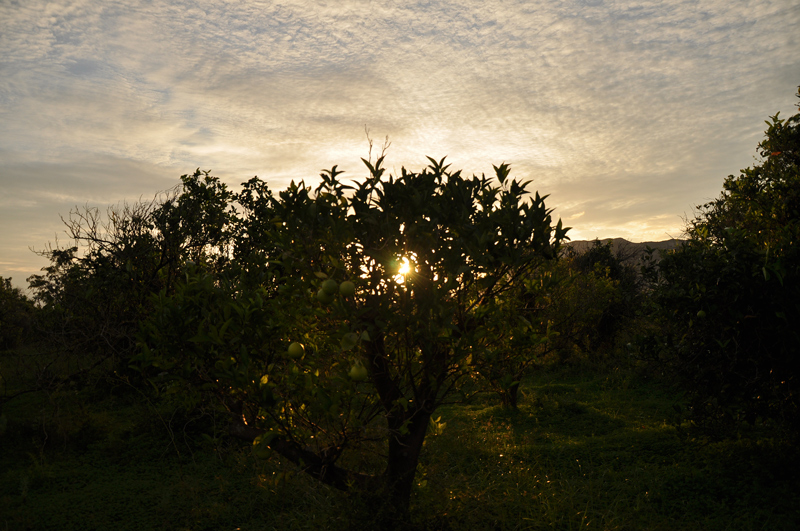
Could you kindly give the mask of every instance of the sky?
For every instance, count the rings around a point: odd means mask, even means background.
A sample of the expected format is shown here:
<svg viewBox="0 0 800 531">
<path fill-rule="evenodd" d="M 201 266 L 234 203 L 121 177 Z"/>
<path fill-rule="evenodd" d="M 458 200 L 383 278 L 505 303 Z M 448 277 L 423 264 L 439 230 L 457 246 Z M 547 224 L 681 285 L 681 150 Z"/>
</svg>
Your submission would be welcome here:
<svg viewBox="0 0 800 531">
<path fill-rule="evenodd" d="M 280 191 L 292 180 L 316 184 L 321 170 L 337 165 L 356 181 L 367 176 L 361 158 L 369 155 L 367 129 L 377 151 L 388 135 L 387 169 L 421 171 L 429 156 L 447 161 L 468 175 L 493 174 L 492 165 L 511 164 L 512 176 L 528 180 L 571 230 L 572 240 L 615 237 L 638 241 L 658 241 L 681 236 L 686 219 L 694 216 L 696 206 L 718 196 L 725 177 L 756 163 L 756 149 L 770 116 L 795 114 L 800 76 L 800 4 L 795 0 L 557 0 L 282 1 L 0 0 L 0 275 L 21 287 L 48 262 L 36 253 L 51 244 L 69 245 L 61 218 L 75 208 L 107 206 L 150 199 L 196 169 L 209 170 L 235 190 L 255 174 Z"/>
</svg>

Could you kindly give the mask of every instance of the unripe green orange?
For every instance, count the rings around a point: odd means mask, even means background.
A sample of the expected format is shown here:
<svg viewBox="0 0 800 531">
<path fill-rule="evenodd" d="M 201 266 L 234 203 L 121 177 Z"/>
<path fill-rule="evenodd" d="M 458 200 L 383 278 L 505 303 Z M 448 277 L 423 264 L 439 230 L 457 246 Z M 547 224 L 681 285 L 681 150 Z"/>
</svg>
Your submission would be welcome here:
<svg viewBox="0 0 800 531">
<path fill-rule="evenodd" d="M 304 353 L 304 345 L 298 342 L 292 342 L 289 346 L 287 352 L 288 356 L 294 359 L 302 357 Z"/>
<path fill-rule="evenodd" d="M 316 296 L 318 301 L 324 304 L 329 304 L 334 301 L 334 296 L 325 291 L 324 288 L 320 288 L 318 291 Z"/>
<path fill-rule="evenodd" d="M 342 350 L 350 350 L 354 348 L 357 343 L 359 338 L 358 334 L 350 332 L 345 334 L 342 339 L 340 343 Z"/>
<path fill-rule="evenodd" d="M 366 368 L 360 361 L 356 361 L 353 365 L 348 373 L 350 378 L 355 381 L 362 381 L 366 380 L 368 376 L 368 372 Z"/>
<path fill-rule="evenodd" d="M 326 279 L 322 284 L 322 288 L 328 295 L 333 295 L 337 292 L 339 287 L 337 282 L 332 279 Z"/>
<path fill-rule="evenodd" d="M 355 292 L 355 284 L 350 281 L 343 281 L 339 286 L 339 293 L 343 296 L 348 298 L 354 296 Z"/>
</svg>

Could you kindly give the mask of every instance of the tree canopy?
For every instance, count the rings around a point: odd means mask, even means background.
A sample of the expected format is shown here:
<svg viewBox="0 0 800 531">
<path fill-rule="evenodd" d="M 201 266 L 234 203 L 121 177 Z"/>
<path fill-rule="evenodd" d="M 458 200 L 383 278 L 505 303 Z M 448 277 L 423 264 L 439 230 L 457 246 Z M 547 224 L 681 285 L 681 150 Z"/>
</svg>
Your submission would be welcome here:
<svg viewBox="0 0 800 531">
<path fill-rule="evenodd" d="M 540 262 L 555 258 L 568 229 L 553 221 L 544 196 L 527 194 L 528 183 L 509 178 L 509 165 L 495 167 L 497 181 L 486 176 L 466 178 L 435 159 L 423 172 L 384 177 L 383 156 L 373 164 L 365 160 L 371 175 L 361 183 L 344 184 L 336 167 L 324 172 L 316 190 L 294 183 L 276 195 L 260 179 L 252 178 L 235 198 L 240 214 L 224 220 L 233 258 L 224 268 L 208 269 L 204 257 L 225 255 L 218 249 L 206 248 L 207 256 L 195 256 L 173 293 L 161 292 L 157 312 L 146 322 L 141 339 L 143 352 L 134 362 L 159 390 L 211 401 L 230 412 L 232 434 L 256 442 L 256 448 L 281 454 L 315 477 L 340 489 L 380 493 L 387 513 L 406 511 L 422 444 L 437 406 L 458 396 L 465 377 L 474 373 L 493 346 L 485 331 L 525 327 L 524 320 L 509 319 L 498 300 L 519 285 Z M 372 458 L 361 464 L 346 456 L 353 449 Z"/>
<path fill-rule="evenodd" d="M 800 113 L 783 120 L 776 114 L 767 123 L 766 138 L 758 145 L 759 163 L 725 179 L 721 196 L 699 208 L 698 215 L 688 223 L 686 242 L 675 252 L 667 255 L 660 263 L 657 296 L 672 335 L 664 354 L 692 396 L 692 415 L 700 422 L 720 422 L 730 425 L 739 419 L 754 422 L 759 419 L 796 427 L 800 418 L 800 395 L 798 387 L 798 348 L 800 337 L 796 323 L 800 322 L 800 256 L 797 245 L 800 234 Z"/>
</svg>

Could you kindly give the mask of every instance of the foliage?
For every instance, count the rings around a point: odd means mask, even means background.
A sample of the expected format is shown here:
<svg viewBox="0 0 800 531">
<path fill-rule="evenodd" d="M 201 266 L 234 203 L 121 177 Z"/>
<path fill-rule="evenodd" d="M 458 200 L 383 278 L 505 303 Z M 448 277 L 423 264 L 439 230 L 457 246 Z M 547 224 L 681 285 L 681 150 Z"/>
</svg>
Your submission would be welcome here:
<svg viewBox="0 0 800 531">
<path fill-rule="evenodd" d="M 30 332 L 35 311 L 35 307 L 25 294 L 18 288 L 14 288 L 11 284 L 11 278 L 0 278 L 0 351 L 8 350 L 17 346 Z"/>
<path fill-rule="evenodd" d="M 434 410 L 459 393 L 461 384 L 491 348 L 484 331 L 517 326 L 508 322 L 499 302 L 541 261 L 554 257 L 567 229 L 551 222 L 551 212 L 538 194 L 527 200 L 526 184 L 508 178 L 509 168 L 504 164 L 495 168 L 499 186 L 484 176 L 466 178 L 435 159 L 423 172 L 383 178 L 382 156 L 373 164 L 365 160 L 371 176 L 353 187 L 341 183 L 336 167 L 322 174 L 322 182 L 315 191 L 294 183 L 276 196 L 258 178 L 250 180 L 236 199 L 241 210 L 233 237 L 232 263 L 216 273 L 201 263 L 187 273 L 173 294 L 161 293 L 157 312 L 144 327 L 138 365 L 162 393 L 175 389 L 195 389 L 198 401 L 210 399 L 231 412 L 233 434 L 256 442 L 257 452 L 275 451 L 319 479 L 340 489 L 372 493 L 388 519 L 407 510 L 418 459 Z M 353 296 L 339 294 L 340 285 L 351 281 L 357 289 Z M 305 351 L 287 349 L 292 342 L 303 343 Z M 404 273 L 400 266 L 406 261 L 411 269 Z"/>
<path fill-rule="evenodd" d="M 556 273 L 564 280 L 558 285 L 560 289 L 551 296 L 553 304 L 548 318 L 552 320 L 554 329 L 558 334 L 557 347 L 560 359 L 567 361 L 573 355 L 599 357 L 608 352 L 614 347 L 617 339 L 626 326 L 635 318 L 642 301 L 642 288 L 639 276 L 630 259 L 620 251 L 613 253 L 611 241 L 603 244 L 597 239 L 588 250 L 579 254 L 569 250 Z"/>
<path fill-rule="evenodd" d="M 203 257 L 210 263 L 224 260 L 222 255 L 208 252 L 224 247 L 229 192 L 218 179 L 198 171 L 191 175 L 182 175 L 180 187 L 146 202 L 109 208 L 105 215 L 95 208 L 74 209 L 64 222 L 71 245 L 51 247 L 40 253 L 50 260 L 50 265 L 28 279 L 38 311 L 34 325 L 39 339 L 35 359 L 25 361 L 37 366 L 40 373 L 36 386 L 53 390 L 70 381 L 102 380 L 111 370 L 126 372 L 130 358 L 137 349 L 136 338 L 140 323 L 152 310 L 151 296 L 161 291 L 170 292 L 186 261 Z"/>
<path fill-rule="evenodd" d="M 688 240 L 678 250 L 663 257 L 658 269 L 650 269 L 658 283 L 655 296 L 661 308 L 661 317 L 669 336 L 657 344 L 662 356 L 692 396 L 691 413 L 696 421 L 733 429 L 738 421 L 770 421 L 796 428 L 800 425 L 800 395 L 797 354 L 800 337 L 796 323 L 800 322 L 800 256 L 797 244 L 800 233 L 800 113 L 785 120 L 776 115 L 769 120 L 765 138 L 759 145 L 760 163 L 725 180 L 721 197 L 700 207 L 697 217 L 689 222 L 687 230 Z"/>
<path fill-rule="evenodd" d="M 528 272 L 523 282 L 504 295 L 498 306 L 504 316 L 502 329 L 494 330 L 482 325 L 479 340 L 487 340 L 485 355 L 477 363 L 476 376 L 485 381 L 500 398 L 504 406 L 511 409 L 518 407 L 520 382 L 535 368 L 557 363 L 597 362 L 608 356 L 615 346 L 618 338 L 634 319 L 642 302 L 641 281 L 631 262 L 631 257 L 612 251 L 610 242 L 605 245 L 596 240 L 589 249 L 579 254 L 568 246 L 563 248 L 557 260 L 543 260 Z"/>
<path fill-rule="evenodd" d="M 0 278 L 0 357 L 0 418 L 0 436 L 5 429 L 5 419 L 2 415 L 3 406 L 6 402 L 24 392 L 20 391 L 21 380 L 19 376 L 21 352 L 26 351 L 30 343 L 35 343 L 34 327 L 38 314 L 38 310 L 30 299 L 18 288 L 12 287 L 11 278 Z"/>
<path fill-rule="evenodd" d="M 536 364 L 552 350 L 553 340 L 557 334 L 551 330 L 551 322 L 545 315 L 551 303 L 550 295 L 557 281 L 552 274 L 552 263 L 542 261 L 525 276 L 513 290 L 509 290 L 495 305 L 493 319 L 484 321 L 474 335 L 473 340 L 483 351 L 482 355 L 471 360 L 475 368 L 473 378 L 479 382 L 479 387 L 487 387 L 499 396 L 503 407 L 513 409 L 519 406 L 519 392 L 522 381 Z"/>
</svg>

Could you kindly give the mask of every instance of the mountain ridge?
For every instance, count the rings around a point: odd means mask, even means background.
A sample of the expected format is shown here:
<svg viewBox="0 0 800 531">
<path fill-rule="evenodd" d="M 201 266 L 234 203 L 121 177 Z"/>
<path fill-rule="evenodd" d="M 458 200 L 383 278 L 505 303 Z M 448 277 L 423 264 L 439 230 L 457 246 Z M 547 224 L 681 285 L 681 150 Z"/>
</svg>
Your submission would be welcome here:
<svg viewBox="0 0 800 531">
<path fill-rule="evenodd" d="M 655 258 L 658 259 L 661 251 L 675 249 L 685 240 L 677 239 L 672 239 L 661 241 L 631 242 L 623 238 L 597 238 L 593 240 L 578 240 L 565 242 L 564 246 L 572 249 L 577 253 L 582 253 L 590 249 L 598 240 L 603 246 L 611 242 L 612 252 L 624 261 L 634 261 L 638 262 L 639 258 L 643 255 L 648 247 L 655 249 Z"/>
</svg>

